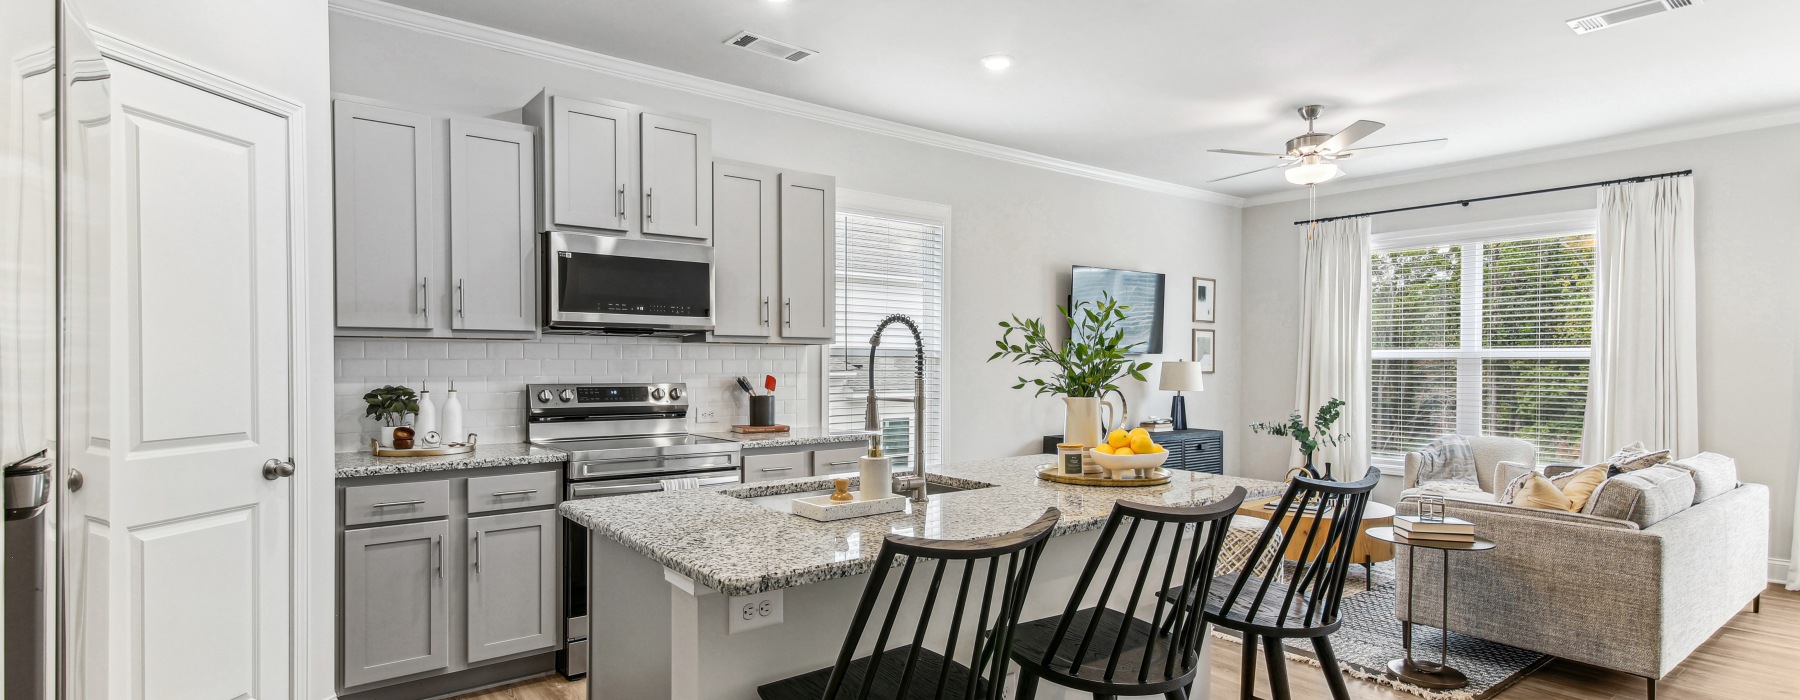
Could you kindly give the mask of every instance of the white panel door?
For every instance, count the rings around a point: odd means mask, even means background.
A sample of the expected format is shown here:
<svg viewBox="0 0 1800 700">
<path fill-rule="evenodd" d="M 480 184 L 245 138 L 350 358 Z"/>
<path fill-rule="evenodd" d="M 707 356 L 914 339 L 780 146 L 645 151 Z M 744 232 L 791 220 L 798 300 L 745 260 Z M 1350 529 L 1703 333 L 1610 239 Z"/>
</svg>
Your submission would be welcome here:
<svg viewBox="0 0 1800 700">
<path fill-rule="evenodd" d="M 710 242 L 712 238 L 712 161 L 709 122 L 645 113 L 640 126 L 642 179 L 643 233 Z"/>
<path fill-rule="evenodd" d="M 785 338 L 832 339 L 835 307 L 835 179 L 828 176 L 784 171 L 780 176 L 781 324 L 779 332 Z"/>
<path fill-rule="evenodd" d="M 113 677 L 126 684 L 109 695 L 148 700 L 286 700 L 289 696 L 292 550 L 290 478 L 264 478 L 265 461 L 290 459 L 289 297 L 296 293 L 289 276 L 290 237 L 300 235 L 291 216 L 288 123 L 284 118 L 175 80 L 122 64 L 113 64 L 113 291 L 110 355 L 122 397 L 109 446 L 111 512 L 110 609 Z"/>
<path fill-rule="evenodd" d="M 774 318 L 773 299 L 778 257 L 777 173 L 771 168 L 722 161 L 714 164 L 714 336 L 767 339 L 773 335 Z"/>
<path fill-rule="evenodd" d="M 535 240 L 533 229 L 534 136 L 530 127 L 479 120 L 452 119 L 449 123 L 451 202 L 450 230 L 452 294 L 451 328 L 458 330 L 531 331 L 538 327 Z"/>
</svg>

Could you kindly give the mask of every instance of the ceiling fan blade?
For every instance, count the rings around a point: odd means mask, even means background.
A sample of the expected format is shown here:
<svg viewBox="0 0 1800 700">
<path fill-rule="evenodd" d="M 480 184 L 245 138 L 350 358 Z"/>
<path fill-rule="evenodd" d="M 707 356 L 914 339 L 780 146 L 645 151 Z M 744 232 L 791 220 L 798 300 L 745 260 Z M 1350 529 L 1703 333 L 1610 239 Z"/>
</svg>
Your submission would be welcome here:
<svg viewBox="0 0 1800 700">
<path fill-rule="evenodd" d="M 1256 152 L 1228 149 L 1209 149 L 1209 152 L 1225 154 L 1241 155 L 1261 157 L 1290 158 L 1287 154 Z"/>
<path fill-rule="evenodd" d="M 1385 126 L 1383 123 L 1364 120 L 1359 120 L 1318 146 L 1319 153 L 1333 153 L 1345 150 L 1352 144 L 1364 138 Z"/>
<path fill-rule="evenodd" d="M 1411 150 L 1437 150 L 1442 148 L 1449 142 L 1446 138 L 1424 140 L 1362 147 L 1334 154 L 1337 158 L 1351 157 L 1369 151 L 1377 149 L 1387 149 L 1399 147 L 1416 147 Z"/>
<path fill-rule="evenodd" d="M 1283 163 L 1278 165 L 1270 166 L 1232 175 L 1211 180 L 1208 181 L 1209 183 L 1232 179 L 1260 172 L 1288 167 L 1294 163 Z"/>
</svg>

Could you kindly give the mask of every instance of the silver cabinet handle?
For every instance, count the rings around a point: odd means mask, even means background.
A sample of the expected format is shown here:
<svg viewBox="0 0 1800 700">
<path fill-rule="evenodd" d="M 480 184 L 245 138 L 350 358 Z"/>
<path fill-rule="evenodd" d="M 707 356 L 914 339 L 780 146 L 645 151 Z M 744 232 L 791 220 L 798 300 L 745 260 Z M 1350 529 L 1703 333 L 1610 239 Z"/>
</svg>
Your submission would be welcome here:
<svg viewBox="0 0 1800 700">
<path fill-rule="evenodd" d="M 456 285 L 457 300 L 456 309 L 456 315 L 460 318 L 464 318 L 464 307 L 466 303 L 466 296 L 464 290 L 464 279 L 458 278 Z"/>
<path fill-rule="evenodd" d="M 845 460 L 843 461 L 830 462 L 825 465 L 829 467 L 833 466 L 842 466 L 849 465 L 855 463 L 853 460 Z"/>
<path fill-rule="evenodd" d="M 382 508 L 403 506 L 418 505 L 427 502 L 423 499 L 415 499 L 413 500 L 397 501 L 372 504 L 370 508 Z"/>
<path fill-rule="evenodd" d="M 291 461 L 286 461 L 276 458 L 271 458 L 262 465 L 262 476 L 269 481 L 292 476 L 295 472 L 295 468 Z"/>
<path fill-rule="evenodd" d="M 647 223 L 654 223 L 653 187 L 646 189 L 646 198 L 645 219 Z"/>
<path fill-rule="evenodd" d="M 762 315 L 761 322 L 763 325 L 767 325 L 769 321 L 770 298 L 765 296 L 762 305 Z"/>
<path fill-rule="evenodd" d="M 443 579 L 443 562 L 442 535 L 436 535 L 434 539 L 437 557 L 436 572 L 439 578 Z"/>
<path fill-rule="evenodd" d="M 429 277 L 422 278 L 421 290 L 422 305 L 424 320 L 428 323 L 430 322 L 429 303 Z"/>
<path fill-rule="evenodd" d="M 525 489 L 519 490 L 498 492 L 494 492 L 489 495 L 492 497 L 501 497 L 532 494 L 538 492 L 538 489 Z"/>
<path fill-rule="evenodd" d="M 474 543 L 472 555 L 474 570 L 479 573 L 481 570 L 480 547 L 482 540 L 482 532 L 476 532 L 474 539 Z"/>
<path fill-rule="evenodd" d="M 791 298 L 787 298 L 784 303 L 784 324 L 791 328 L 792 326 L 792 321 Z"/>
<path fill-rule="evenodd" d="M 618 188 L 615 201 L 617 212 L 617 218 L 622 220 L 626 218 L 625 210 L 626 206 L 625 185 L 621 184 Z"/>
<path fill-rule="evenodd" d="M 779 468 L 760 468 L 760 472 L 765 473 L 769 473 L 789 471 L 793 470 L 793 467 L 783 467 Z"/>
</svg>

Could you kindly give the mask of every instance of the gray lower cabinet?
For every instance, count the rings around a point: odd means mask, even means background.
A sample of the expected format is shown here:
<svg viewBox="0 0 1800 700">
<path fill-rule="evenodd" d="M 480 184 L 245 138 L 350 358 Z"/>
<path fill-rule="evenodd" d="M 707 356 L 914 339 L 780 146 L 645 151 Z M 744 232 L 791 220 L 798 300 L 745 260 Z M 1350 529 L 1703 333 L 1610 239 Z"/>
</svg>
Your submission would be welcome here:
<svg viewBox="0 0 1800 700">
<path fill-rule="evenodd" d="M 556 642 L 557 548 L 557 516 L 554 511 L 544 510 L 468 518 L 468 543 L 470 549 L 466 603 L 468 660 L 474 662 L 550 647 Z"/>
<path fill-rule="evenodd" d="M 372 527 L 343 533 L 343 623 L 344 685 L 355 686 L 449 667 L 449 608 L 446 589 L 444 545 L 449 533 L 446 521 Z"/>
</svg>

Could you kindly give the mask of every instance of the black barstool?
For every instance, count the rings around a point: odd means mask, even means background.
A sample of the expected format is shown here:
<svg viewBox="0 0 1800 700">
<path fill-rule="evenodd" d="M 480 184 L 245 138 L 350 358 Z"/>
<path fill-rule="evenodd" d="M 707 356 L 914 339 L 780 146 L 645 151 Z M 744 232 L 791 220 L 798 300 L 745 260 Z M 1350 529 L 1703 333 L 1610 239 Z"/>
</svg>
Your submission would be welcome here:
<svg viewBox="0 0 1800 700">
<path fill-rule="evenodd" d="M 1204 591 L 1210 582 L 1233 515 L 1247 494 L 1240 486 L 1220 501 L 1201 507 L 1183 508 L 1117 501 L 1082 572 L 1064 614 L 1020 624 L 1012 653 L 1020 668 L 1017 698 L 1031 700 L 1040 679 L 1094 694 L 1094 698 L 1163 694 L 1172 700 L 1186 700 L 1186 688 L 1199 671 L 1198 658 L 1206 637 L 1203 611 L 1189 599 L 1156 597 L 1155 593 L 1175 586 Z M 1123 573 L 1131 590 L 1122 612 L 1110 608 Z M 1135 615 L 1147 590 L 1154 609 L 1148 622 Z M 1087 597 L 1097 576 L 1105 579 L 1091 602 Z M 1134 574 L 1126 572 L 1126 561 L 1141 557 Z M 1101 571 L 1109 555 L 1113 561 Z"/>
<path fill-rule="evenodd" d="M 1334 700 L 1349 700 L 1348 690 L 1328 637 L 1341 625 L 1339 605 L 1355 542 L 1361 530 L 1361 519 L 1370 494 L 1381 474 L 1372 468 L 1362 480 L 1350 483 L 1295 477 L 1256 543 L 1247 562 L 1259 562 L 1271 546 L 1286 549 L 1281 543 L 1302 543 L 1299 560 L 1288 563 L 1289 573 L 1284 579 L 1280 565 L 1261 578 L 1248 570 L 1216 577 L 1207 589 L 1206 621 L 1242 633 L 1241 699 L 1254 699 L 1256 654 L 1259 638 L 1263 645 L 1273 700 L 1290 700 L 1282 639 L 1310 638 Z M 1170 590 L 1173 596 L 1188 598 L 1179 591 Z M 1304 519 L 1309 525 L 1301 532 L 1300 524 Z M 1309 518 L 1291 517 L 1304 512 Z"/>
<path fill-rule="evenodd" d="M 938 540 L 887 535 L 835 665 L 758 687 L 762 700 L 883 700 L 914 699 L 1001 700 L 1015 624 L 1039 558 L 1061 511 L 1051 507 L 1034 523 L 1013 533 L 971 540 Z M 960 562 L 960 580 L 942 655 L 923 646 L 949 563 Z M 890 649 L 887 644 L 916 567 L 932 569 L 910 644 Z M 869 656 L 852 659 L 898 555 L 906 557 Z M 959 636 L 972 623 L 967 665 L 956 660 Z M 978 574 L 983 582 L 977 591 L 970 589 Z M 974 613 L 973 622 L 965 625 L 965 613 Z M 972 605 L 978 592 L 979 608 Z"/>
</svg>

